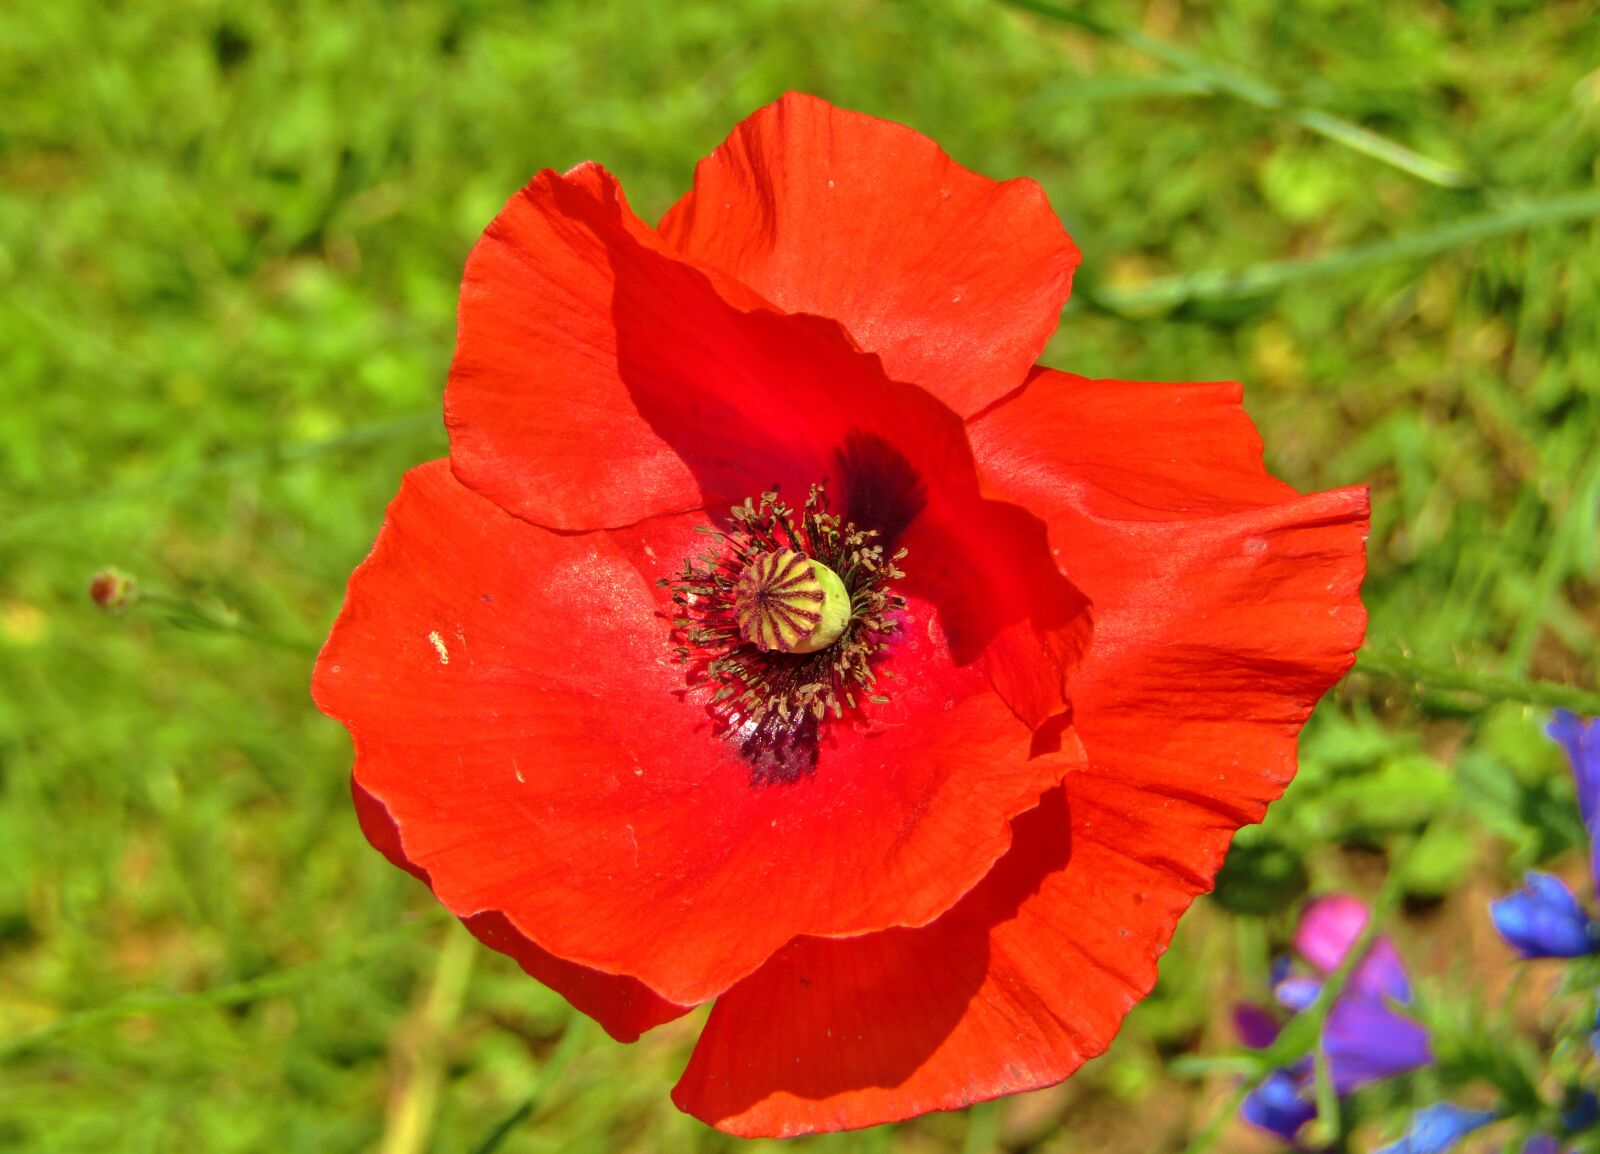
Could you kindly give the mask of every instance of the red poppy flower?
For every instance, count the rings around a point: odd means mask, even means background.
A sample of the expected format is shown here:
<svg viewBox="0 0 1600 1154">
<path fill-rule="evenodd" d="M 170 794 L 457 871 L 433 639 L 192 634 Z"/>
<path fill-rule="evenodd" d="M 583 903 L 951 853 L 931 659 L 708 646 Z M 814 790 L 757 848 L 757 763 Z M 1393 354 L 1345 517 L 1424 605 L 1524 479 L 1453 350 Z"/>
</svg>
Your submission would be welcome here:
<svg viewBox="0 0 1600 1154">
<path fill-rule="evenodd" d="M 1149 990 L 1179 914 L 1211 881 L 1235 829 L 1258 819 L 1294 773 L 1296 734 L 1316 700 L 1348 667 L 1365 625 L 1358 596 L 1368 504 L 1362 489 L 1301 496 L 1266 473 L 1236 385 L 1093 381 L 1033 364 L 1054 327 L 1079 256 L 1035 183 L 978 177 L 911 130 L 792 95 L 751 116 L 697 170 L 694 188 L 654 229 L 631 213 L 615 180 L 597 165 L 537 175 L 492 223 L 468 259 L 445 407 L 451 457 L 408 473 L 316 666 L 315 699 L 354 735 L 356 801 L 367 836 L 474 930 L 624 1041 L 707 1001 L 715 1004 L 674 1097 L 681 1108 L 732 1133 L 781 1135 L 878 1123 L 1054 1083 L 1106 1048 L 1128 1009 Z"/>
</svg>

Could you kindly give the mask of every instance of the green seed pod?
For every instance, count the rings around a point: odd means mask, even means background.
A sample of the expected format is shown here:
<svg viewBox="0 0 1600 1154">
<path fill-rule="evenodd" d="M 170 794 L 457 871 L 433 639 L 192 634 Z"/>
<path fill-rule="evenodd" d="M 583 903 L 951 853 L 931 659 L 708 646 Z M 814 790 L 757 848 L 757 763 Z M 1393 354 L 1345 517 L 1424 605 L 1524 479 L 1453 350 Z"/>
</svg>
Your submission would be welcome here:
<svg viewBox="0 0 1600 1154">
<path fill-rule="evenodd" d="M 741 573 L 734 588 L 733 611 L 742 636 L 760 650 L 810 654 L 831 646 L 844 632 L 851 618 L 851 599 L 838 575 L 819 562 L 792 550 L 782 550 L 757 556 Z"/>
</svg>

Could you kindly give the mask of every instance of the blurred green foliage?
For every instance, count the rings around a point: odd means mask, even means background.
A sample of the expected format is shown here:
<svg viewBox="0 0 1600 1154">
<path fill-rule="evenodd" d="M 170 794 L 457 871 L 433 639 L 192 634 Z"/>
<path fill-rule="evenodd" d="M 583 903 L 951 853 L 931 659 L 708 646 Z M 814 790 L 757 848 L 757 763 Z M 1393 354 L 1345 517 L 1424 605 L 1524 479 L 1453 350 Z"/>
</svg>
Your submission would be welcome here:
<svg viewBox="0 0 1600 1154">
<path fill-rule="evenodd" d="M 1595 688 L 1600 641 L 1600 229 L 1582 199 L 1600 185 L 1600 26 L 1591 3 L 1472 0 L 1406 5 L 1326 0 L 1093 5 L 1096 31 L 984 0 L 490 3 L 485 0 L 273 4 L 16 0 L 0 8 L 0 1003 L 0 1149 L 21 1151 L 724 1150 L 738 1145 L 677 1114 L 666 1098 L 692 1034 L 671 1028 L 628 1049 L 578 1031 L 564 1003 L 445 923 L 422 890 L 367 850 L 347 809 L 348 740 L 307 699 L 309 661 L 405 467 L 445 451 L 439 415 L 460 266 L 478 230 L 533 171 L 595 157 L 616 171 L 647 218 L 687 187 L 693 165 L 742 115 L 790 87 L 914 125 L 980 172 L 1040 179 L 1086 255 L 1077 293 L 1046 360 L 1095 376 L 1243 379 L 1274 470 L 1303 489 L 1367 481 L 1376 488 L 1368 600 L 1373 647 L 1445 665 Z M 1324 706 L 1305 737 L 1303 775 L 1181 931 L 1158 988 L 1108 1058 L 1047 1095 L 801 1146 L 838 1150 L 1177 1149 L 1217 1111 L 1214 1097 L 1164 1064 L 1173 1053 L 1232 1044 L 1218 1011 L 1254 992 L 1300 891 L 1371 884 L 1363 865 L 1406 838 L 1405 889 L 1472 937 L 1484 893 L 1580 841 L 1568 782 L 1535 709 L 1482 694 L 1357 675 Z M 1306 110 L 1376 132 L 1461 179 L 1433 182 L 1330 134 Z M 111 618 L 87 599 L 89 575 L 113 563 L 163 599 Z M 1280 104 L 1242 98 L 1217 73 L 1278 93 Z M 1581 198 L 1557 220 L 1539 215 L 1561 196 Z"/>
</svg>

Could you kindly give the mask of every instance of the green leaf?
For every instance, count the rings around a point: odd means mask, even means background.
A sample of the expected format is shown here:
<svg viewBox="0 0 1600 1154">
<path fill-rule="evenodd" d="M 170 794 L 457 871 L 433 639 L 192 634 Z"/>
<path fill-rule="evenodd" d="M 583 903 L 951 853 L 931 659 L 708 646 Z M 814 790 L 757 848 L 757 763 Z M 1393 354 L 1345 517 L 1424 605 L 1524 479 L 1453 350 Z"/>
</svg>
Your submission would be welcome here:
<svg viewBox="0 0 1600 1154">
<path fill-rule="evenodd" d="M 1461 882 L 1475 858 L 1477 849 L 1476 841 L 1469 830 L 1456 822 L 1434 821 L 1420 837 L 1408 862 L 1402 883 L 1407 893 L 1424 897 L 1443 897 Z"/>
<path fill-rule="evenodd" d="M 1324 796 L 1324 803 L 1342 818 L 1346 832 L 1403 830 L 1419 827 L 1453 802 L 1456 790 L 1455 778 L 1443 765 L 1423 753 L 1402 753 L 1386 761 L 1377 771 L 1336 782 Z"/>
</svg>

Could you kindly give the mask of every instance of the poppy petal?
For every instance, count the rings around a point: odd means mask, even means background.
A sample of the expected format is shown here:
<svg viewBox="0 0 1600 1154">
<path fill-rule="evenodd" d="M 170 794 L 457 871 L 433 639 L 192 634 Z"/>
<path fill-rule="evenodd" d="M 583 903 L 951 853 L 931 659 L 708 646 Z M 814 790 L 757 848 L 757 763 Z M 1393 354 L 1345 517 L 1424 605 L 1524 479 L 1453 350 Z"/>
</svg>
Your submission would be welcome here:
<svg viewBox="0 0 1600 1154">
<path fill-rule="evenodd" d="M 1363 573 L 1369 497 L 1360 487 L 1300 497 L 1261 466 L 1259 437 L 1238 405 L 1238 385 L 1164 385 L 1090 380 L 1042 370 L 1021 393 L 968 426 L 982 485 L 991 495 L 1028 508 L 1044 520 L 1064 571 L 1091 600 L 1095 616 L 1094 642 L 1072 682 L 1075 715 L 1093 764 L 1101 759 L 1084 726 L 1093 725 L 1110 755 L 1136 757 L 1149 767 L 1144 776 L 1216 813 L 1220 826 L 1255 820 L 1293 773 L 1295 736 L 1317 698 L 1350 667 L 1366 626 L 1358 592 Z M 1151 734 L 1148 717 L 1168 718 L 1173 732 Z"/>
<path fill-rule="evenodd" d="M 919 383 L 963 416 L 974 413 L 1018 386 L 1056 326 L 1079 255 L 1035 181 L 1023 179 L 995 182 L 954 163 L 932 140 L 908 128 L 792 93 L 748 117 L 696 170 L 694 188 L 661 220 L 661 234 L 686 255 L 727 272 L 784 309 L 830 317 L 842 322 L 861 348 L 880 355 L 891 378 Z"/>
<path fill-rule="evenodd" d="M 828 478 L 844 506 L 867 506 L 891 521 L 886 536 L 905 528 L 940 487 L 976 491 L 960 418 L 925 389 L 889 380 L 877 358 L 863 355 L 836 322 L 816 316 L 785 315 L 729 278 L 678 259 L 632 214 L 615 179 L 592 163 L 562 175 L 543 171 L 497 216 L 469 258 L 461 298 L 458 340 L 445 398 L 453 470 L 462 482 L 526 521 L 566 531 L 621 527 L 655 515 L 731 505 L 775 485 L 802 496 L 811 484 Z M 909 485 L 906 492 L 856 492 Z"/>
<path fill-rule="evenodd" d="M 1293 775 L 1297 733 L 1318 698 L 1348 668 L 1365 626 L 1359 596 L 1368 503 L 1359 488 L 1299 498 L 1260 469 L 1259 445 L 1231 387 L 1135 386 L 1090 381 L 1083 387 L 1028 389 L 971 426 L 981 476 L 994 494 L 1039 512 L 1096 611 L 1095 636 L 1072 681 L 1073 721 L 1090 763 L 1015 825 L 1014 849 L 976 891 L 933 925 L 846 941 L 798 941 L 718 1001 L 674 1098 L 683 1109 L 736 1134 L 771 1135 L 866 1125 L 1054 1083 L 1106 1048 L 1129 1007 L 1149 990 L 1178 916 L 1211 881 L 1238 826 L 1259 820 Z M 1134 420 L 1120 390 L 1145 391 L 1148 422 Z"/>
<path fill-rule="evenodd" d="M 994 686 L 1023 722 L 1034 729 L 1063 708 L 1065 679 L 1088 633 L 1087 605 L 1051 560 L 1044 525 L 1025 511 L 981 498 L 961 419 L 926 390 L 888 379 L 877 358 L 861 354 L 835 322 L 812 316 L 785 316 L 738 298 L 737 288 L 666 254 L 630 214 L 613 179 L 592 165 L 562 177 L 541 173 L 489 229 L 469 264 L 458 351 L 446 400 L 454 469 L 464 483 L 528 522 L 562 528 L 624 525 L 690 507 L 722 508 L 774 487 L 801 496 L 822 479 L 847 518 L 915 551 L 905 588 L 935 599 L 962 665 L 984 658 Z M 575 304 L 550 287 L 557 276 L 573 280 L 560 291 L 584 296 Z M 582 384 L 553 389 L 550 378 Z"/>
<path fill-rule="evenodd" d="M 1153 953 L 1144 934 L 1149 919 L 1123 922 L 1121 909 L 1098 904 L 1090 878 L 1127 876 L 1126 862 L 1101 846 L 1076 840 L 1082 825 L 1059 788 L 1044 796 L 1039 807 L 1016 819 L 1013 849 L 978 887 L 941 919 L 918 930 L 895 930 L 846 941 L 800 938 L 717 1001 L 673 1097 L 680 1108 L 737 1136 L 778 1136 L 861 1127 L 972 1103 L 1054 1082 L 1105 1047 L 1127 1009 L 1154 975 Z"/>
<path fill-rule="evenodd" d="M 796 934 L 848 935 L 931 921 L 978 882 L 1010 844 L 1010 821 L 1077 764 L 1073 747 L 1031 758 L 1013 715 L 984 685 L 981 669 L 955 666 L 936 614 L 915 599 L 885 665 L 896 673 L 890 704 L 872 707 L 866 723 L 829 726 L 815 773 L 782 787 L 755 786 L 734 744 L 714 736 L 708 711 L 685 693 L 685 671 L 673 661 L 669 606 L 653 579 L 704 546 L 703 517 L 657 518 L 625 533 L 559 534 L 521 521 L 457 483 L 442 461 L 410 472 L 371 556 L 358 571 L 313 680 L 318 704 L 350 727 L 357 748 L 356 778 L 395 818 L 408 860 L 427 872 L 435 893 L 459 917 L 496 909 L 537 946 L 583 967 L 636 978 L 678 1006 L 703 1002 L 747 974 Z"/>
<path fill-rule="evenodd" d="M 1036 808 L 1015 820 L 1013 849 L 963 901 L 931 925 L 845 940 L 798 939 L 717 1001 L 673 1096 L 680 1108 L 721 1129 L 747 1138 L 865 1127 L 1060 1082 L 1109 1045 L 1128 1010 L 1151 989 L 1158 959 L 1197 884 L 1174 885 L 1167 866 L 1193 838 L 1214 842 L 1194 809 L 1145 800 L 1130 811 L 1126 795 L 1103 799 L 1075 791 L 1085 775 L 1073 773 Z"/>
<path fill-rule="evenodd" d="M 918 590 L 940 607 L 956 662 L 963 665 L 982 659 L 992 687 L 1031 731 L 1062 711 L 1068 700 L 1067 682 L 1091 635 L 1092 615 L 1087 599 L 1061 572 L 1051 553 L 1045 523 L 1017 505 L 979 498 L 975 488 L 971 494 L 935 506 L 915 522 L 902 540 L 909 551 L 907 588 Z"/>
<path fill-rule="evenodd" d="M 1247 511 L 1295 498 L 1296 490 L 1267 473 L 1262 463 L 1262 441 L 1241 405 L 1243 388 L 1235 382 L 1158 383 L 1092 379 L 1037 366 L 1020 394 L 968 426 L 987 483 L 1012 500 L 1017 492 L 1039 497 L 1042 503 L 1020 502 L 1038 512 L 1057 506 L 1075 507 L 1109 521 L 1176 521 Z"/>
<path fill-rule="evenodd" d="M 646 1030 L 680 1017 L 692 1008 L 667 1002 L 637 980 L 584 968 L 552 955 L 516 931 L 502 912 L 487 911 L 462 919 L 467 929 L 486 945 L 511 957 L 532 977 L 561 994 L 573 1007 L 597 1021 L 613 1039 L 624 1043 L 636 1041 Z M 352 794 L 360 826 L 368 841 L 394 865 L 428 884 L 428 874 L 406 859 L 398 830 L 386 808 L 352 778 Z"/>
<path fill-rule="evenodd" d="M 446 389 L 445 411 L 454 468 L 464 482 L 513 512 L 542 525 L 578 529 L 626 524 L 654 513 L 699 507 L 699 490 L 689 469 L 639 412 L 620 373 L 612 308 L 616 279 L 610 253 L 622 236 L 648 237 L 651 231 L 629 210 L 618 184 L 602 168 L 587 163 L 564 175 L 544 170 L 510 200 L 474 246 L 466 265 L 459 305 L 457 346 Z"/>
</svg>

